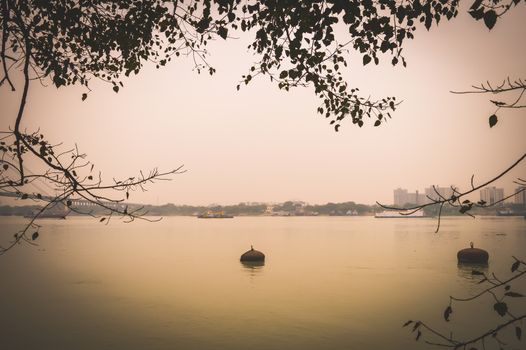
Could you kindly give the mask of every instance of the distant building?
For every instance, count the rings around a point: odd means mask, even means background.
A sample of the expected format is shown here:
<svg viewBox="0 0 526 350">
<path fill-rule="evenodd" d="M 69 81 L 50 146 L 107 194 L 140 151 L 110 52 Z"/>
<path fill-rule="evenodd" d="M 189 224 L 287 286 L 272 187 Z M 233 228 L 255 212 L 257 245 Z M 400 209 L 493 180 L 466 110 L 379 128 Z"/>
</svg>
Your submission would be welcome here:
<svg viewBox="0 0 526 350">
<path fill-rule="evenodd" d="M 420 205 L 428 203 L 434 200 L 450 199 L 454 193 L 454 185 L 447 187 L 431 186 L 425 189 L 423 193 L 419 193 L 418 189 L 414 193 L 410 193 L 407 189 L 398 188 L 393 191 L 394 199 L 394 205 L 399 207 L 403 206 L 407 204 Z"/>
<path fill-rule="evenodd" d="M 520 204 L 525 205 L 526 203 L 526 186 L 520 186 L 515 189 L 515 193 L 514 200 L 515 204 Z"/>
<path fill-rule="evenodd" d="M 403 206 L 407 204 L 413 204 L 417 205 L 424 204 L 426 201 L 425 195 L 421 194 L 417 191 L 413 193 L 409 193 L 406 189 L 398 188 L 393 191 L 394 199 L 394 205 L 399 207 Z"/>
<path fill-rule="evenodd" d="M 486 205 L 492 205 L 503 200 L 504 196 L 504 190 L 501 188 L 497 188 L 493 186 L 494 187 L 487 187 L 480 190 L 480 200 L 486 202 Z"/>
<path fill-rule="evenodd" d="M 425 189 L 425 192 L 426 202 L 430 202 L 434 200 L 437 201 L 445 199 L 450 199 L 453 195 L 454 193 L 453 188 L 456 188 L 452 185 L 449 187 L 431 186 Z"/>
<path fill-rule="evenodd" d="M 408 191 L 406 189 L 398 188 L 393 191 L 394 197 L 394 205 L 397 206 L 402 206 L 406 204 L 407 202 L 408 195 Z"/>
<path fill-rule="evenodd" d="M 274 212 L 274 205 L 267 205 L 266 209 L 264 213 L 264 215 L 272 215 Z"/>
</svg>

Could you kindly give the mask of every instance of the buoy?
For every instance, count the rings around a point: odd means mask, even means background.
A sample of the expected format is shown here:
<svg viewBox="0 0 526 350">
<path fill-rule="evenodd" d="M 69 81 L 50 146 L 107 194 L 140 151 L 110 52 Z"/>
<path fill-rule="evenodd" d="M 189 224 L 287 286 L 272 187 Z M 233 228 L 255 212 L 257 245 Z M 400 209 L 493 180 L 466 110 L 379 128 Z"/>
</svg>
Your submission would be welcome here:
<svg viewBox="0 0 526 350">
<path fill-rule="evenodd" d="M 255 250 L 254 249 L 252 245 L 250 250 L 241 255 L 240 260 L 242 262 L 262 262 L 265 260 L 265 256 L 262 252 Z"/>
<path fill-rule="evenodd" d="M 461 250 L 457 253 L 457 258 L 459 263 L 468 263 L 483 264 L 487 264 L 489 259 L 489 255 L 487 251 L 478 248 L 474 248 L 473 242 L 470 242 L 470 248 L 466 248 Z"/>
</svg>

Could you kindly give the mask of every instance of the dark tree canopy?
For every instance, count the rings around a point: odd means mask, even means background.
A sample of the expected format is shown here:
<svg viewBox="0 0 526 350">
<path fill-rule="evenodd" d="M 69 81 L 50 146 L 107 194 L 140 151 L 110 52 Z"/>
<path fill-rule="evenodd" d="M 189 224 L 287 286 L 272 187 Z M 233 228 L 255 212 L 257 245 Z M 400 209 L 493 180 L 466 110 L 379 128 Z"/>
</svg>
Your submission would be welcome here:
<svg viewBox="0 0 526 350">
<path fill-rule="evenodd" d="M 321 100 L 318 112 L 331 120 L 337 130 L 342 120 L 347 118 L 359 126 L 364 125 L 364 117 L 372 118 L 376 127 L 396 108 L 397 103 L 394 97 L 373 100 L 365 98 L 342 77 L 341 71 L 348 63 L 345 53 L 352 49 L 362 56 L 361 64 L 379 63 L 383 53 L 392 65 L 407 64 L 402 52 L 406 39 L 413 39 L 419 23 L 429 30 L 433 23 L 451 19 L 458 14 L 459 0 L 404 1 L 388 0 L 345 1 L 339 0 L 290 1 L 286 0 L 258 1 L 225 0 L 183 1 L 137 0 L 54 1 L 38 0 L 22 1 L 1 0 L 2 45 L 1 57 L 4 74 L 2 83 L 7 82 L 13 87 L 8 72 L 19 67 L 28 58 L 31 78 L 50 78 L 56 87 L 80 83 L 89 88 L 90 79 L 98 78 L 111 83 L 116 93 L 122 85 L 121 75 L 137 74 L 147 61 L 153 61 L 160 67 L 179 55 L 192 57 L 198 71 L 205 69 L 212 75 L 216 70 L 206 62 L 206 45 L 212 39 L 219 38 L 227 39 L 230 33 L 238 30 L 251 32 L 255 37 L 249 48 L 258 56 L 257 62 L 242 79 L 246 85 L 257 75 L 268 75 L 282 89 L 310 85 Z M 490 30 L 497 19 L 520 1 L 477 1 L 473 2 L 470 13 L 477 20 L 482 19 Z M 337 37 L 335 26 L 346 28 L 348 35 Z"/>
</svg>

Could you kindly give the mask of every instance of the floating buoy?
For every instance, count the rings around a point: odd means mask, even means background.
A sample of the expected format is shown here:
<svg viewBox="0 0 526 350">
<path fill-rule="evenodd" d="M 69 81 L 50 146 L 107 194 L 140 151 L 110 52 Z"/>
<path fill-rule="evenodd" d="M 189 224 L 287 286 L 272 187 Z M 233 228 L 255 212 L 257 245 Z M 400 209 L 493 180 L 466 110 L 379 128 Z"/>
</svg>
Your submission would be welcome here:
<svg viewBox="0 0 526 350">
<path fill-rule="evenodd" d="M 461 250 L 457 253 L 457 258 L 459 263 L 466 263 L 483 264 L 487 264 L 489 259 L 489 255 L 487 251 L 478 248 L 474 248 L 473 242 L 470 242 L 470 248 L 466 248 Z"/>
<path fill-rule="evenodd" d="M 242 262 L 263 262 L 265 259 L 265 255 L 261 252 L 253 249 L 252 245 L 250 250 L 241 255 L 240 260 Z"/>
</svg>

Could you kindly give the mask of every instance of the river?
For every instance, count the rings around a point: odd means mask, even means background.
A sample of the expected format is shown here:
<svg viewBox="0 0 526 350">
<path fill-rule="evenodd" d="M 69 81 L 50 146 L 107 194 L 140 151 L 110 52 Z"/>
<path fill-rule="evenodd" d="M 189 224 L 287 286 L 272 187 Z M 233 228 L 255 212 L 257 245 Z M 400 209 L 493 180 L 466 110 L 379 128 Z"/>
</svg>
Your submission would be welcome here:
<svg viewBox="0 0 526 350">
<path fill-rule="evenodd" d="M 425 334 L 417 343 L 409 329 L 401 326 L 408 319 L 420 319 L 442 331 L 469 337 L 502 321 L 493 308 L 492 298 L 453 306 L 452 322 L 446 323 L 442 315 L 451 295 L 462 297 L 471 295 L 481 288 L 470 267 L 457 266 L 456 253 L 471 242 L 490 253 L 490 264 L 486 270 L 504 278 L 509 276 L 513 255 L 526 258 L 526 220 L 519 218 L 480 217 L 476 219 L 461 217 L 443 218 L 440 232 L 435 234 L 436 219 L 375 219 L 371 217 L 238 217 L 231 219 L 199 219 L 191 217 L 168 217 L 157 223 L 135 222 L 127 224 L 113 220 L 107 225 L 95 219 L 70 217 L 66 220 L 43 219 L 37 246 L 21 245 L 0 257 L 0 347 L 7 350 L 108 349 L 229 349 L 376 349 L 434 349 L 422 341 L 430 338 Z M 244 266 L 238 257 L 252 245 L 266 254 L 265 266 Z M 1 217 L 0 241 L 5 243 L 25 221 L 17 217 Z M 524 279 L 513 284 L 513 290 L 526 294 Z M 524 313 L 525 302 L 509 303 L 519 313 Z"/>
</svg>

